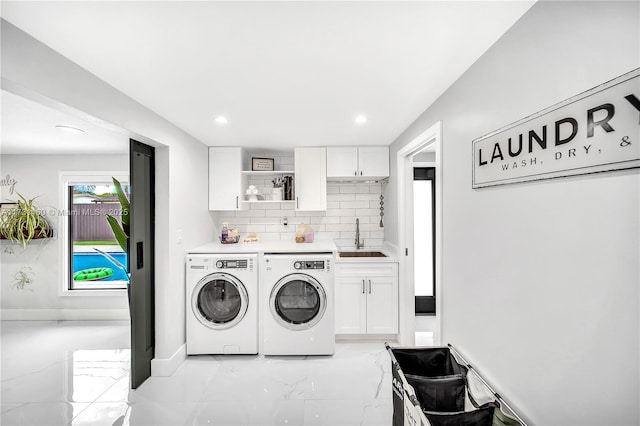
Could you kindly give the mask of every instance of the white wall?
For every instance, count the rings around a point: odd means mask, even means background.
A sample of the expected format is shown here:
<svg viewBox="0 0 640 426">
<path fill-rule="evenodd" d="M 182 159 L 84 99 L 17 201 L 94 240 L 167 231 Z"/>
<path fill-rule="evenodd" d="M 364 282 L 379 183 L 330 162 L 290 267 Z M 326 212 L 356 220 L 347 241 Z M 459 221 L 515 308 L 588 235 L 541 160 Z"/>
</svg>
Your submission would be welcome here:
<svg viewBox="0 0 640 426">
<path fill-rule="evenodd" d="M 157 361 L 166 360 L 173 369 L 177 364 L 168 362 L 174 355 L 179 357 L 185 341 L 184 260 L 187 250 L 211 240 L 213 221 L 207 209 L 207 147 L 180 129 L 7 22 L 3 20 L 1 42 L 2 88 L 45 104 L 72 113 L 86 114 L 93 119 L 101 120 L 128 131 L 131 137 L 156 147 L 156 290 L 155 294 L 156 324 L 155 357 Z M 177 240 L 178 230 L 183 230 L 181 244 Z"/>
<path fill-rule="evenodd" d="M 440 119 L 443 129 L 443 230 L 442 311 L 443 342 L 455 345 L 533 425 L 630 425 L 639 423 L 639 265 L 639 207 L 640 179 L 638 170 L 600 174 L 475 190 L 471 189 L 471 144 L 474 139 L 640 66 L 640 2 L 538 2 L 488 51 L 393 143 L 390 156 Z M 388 189 L 396 187 L 395 161 L 391 161 L 392 181 L 387 188 L 388 205 L 394 205 L 395 195 Z M 386 219 L 389 230 L 398 225 L 396 210 Z M 397 236 L 388 231 L 387 236 L 393 242 Z"/>
<path fill-rule="evenodd" d="M 2 319 L 35 319 L 39 320 L 68 319 L 129 319 L 126 293 L 111 297 L 97 297 L 59 296 L 62 256 L 61 249 L 58 239 L 58 218 L 54 214 L 66 208 L 58 204 L 60 197 L 59 171 L 84 171 L 89 170 L 127 171 L 129 167 L 128 155 L 102 155 L 98 156 L 82 155 L 2 155 L 0 159 L 0 168 L 3 176 L 10 175 L 18 181 L 14 190 L 29 199 L 37 196 L 36 202 L 39 208 L 43 209 L 54 230 L 54 239 L 45 241 L 35 241 L 24 250 L 18 245 L 5 241 L 1 242 L 1 297 Z M 20 291 L 12 288 L 14 274 L 24 266 L 31 268 L 34 274 L 34 282 L 28 289 Z"/>
</svg>

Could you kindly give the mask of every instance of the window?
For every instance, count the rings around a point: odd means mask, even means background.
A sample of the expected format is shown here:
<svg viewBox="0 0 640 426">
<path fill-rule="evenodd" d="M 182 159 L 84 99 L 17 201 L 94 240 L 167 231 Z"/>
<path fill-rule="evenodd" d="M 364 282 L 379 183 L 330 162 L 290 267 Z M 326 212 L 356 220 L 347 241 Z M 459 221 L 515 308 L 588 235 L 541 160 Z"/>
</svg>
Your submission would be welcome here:
<svg viewBox="0 0 640 426">
<path fill-rule="evenodd" d="M 126 289 L 128 280 L 127 272 L 128 266 L 127 253 L 118 245 L 107 219 L 108 215 L 113 216 L 120 224 L 122 214 L 121 207 L 112 180 L 113 176 L 121 182 L 124 193 L 129 194 L 128 176 L 120 172 L 69 172 L 61 174 L 61 204 L 64 208 L 64 214 L 61 215 L 60 232 L 63 257 L 62 294 L 85 295 L 93 295 L 104 294 L 113 295 L 115 291 Z"/>
</svg>

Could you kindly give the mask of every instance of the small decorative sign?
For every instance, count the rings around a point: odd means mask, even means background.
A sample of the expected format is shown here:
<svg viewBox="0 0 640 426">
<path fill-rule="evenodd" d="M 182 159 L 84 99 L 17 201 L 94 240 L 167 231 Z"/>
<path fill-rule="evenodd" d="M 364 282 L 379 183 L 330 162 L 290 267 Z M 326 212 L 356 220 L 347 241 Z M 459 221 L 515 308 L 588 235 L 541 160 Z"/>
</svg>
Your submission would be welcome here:
<svg viewBox="0 0 640 426">
<path fill-rule="evenodd" d="M 640 167 L 640 68 L 619 77 L 477 139 L 473 140 L 473 168 L 472 187 L 477 188 L 536 180 Z"/>
<path fill-rule="evenodd" d="M 252 160 L 252 171 L 273 171 L 274 169 L 274 159 L 272 158 L 259 158 L 253 157 Z"/>
</svg>

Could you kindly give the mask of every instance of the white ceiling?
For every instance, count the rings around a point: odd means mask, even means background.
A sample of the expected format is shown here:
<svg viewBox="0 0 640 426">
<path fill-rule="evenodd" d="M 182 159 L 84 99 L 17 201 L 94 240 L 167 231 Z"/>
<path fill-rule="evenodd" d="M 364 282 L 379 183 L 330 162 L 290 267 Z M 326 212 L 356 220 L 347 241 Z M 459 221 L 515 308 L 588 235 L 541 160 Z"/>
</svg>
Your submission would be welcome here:
<svg viewBox="0 0 640 426">
<path fill-rule="evenodd" d="M 43 105 L 3 90 L 0 95 L 2 111 L 1 141 L 0 152 L 4 154 L 117 154 L 128 153 L 129 147 L 129 138 L 125 132 L 118 132 L 100 125 L 75 116 Z M 67 126 L 84 130 L 83 134 L 69 133 L 56 129 L 56 126 Z"/>
<path fill-rule="evenodd" d="M 2 17 L 99 77 L 208 145 L 235 145 L 277 149 L 294 146 L 333 145 L 388 145 L 405 129 L 510 27 L 532 6 L 532 1 L 509 1 L 327 2 L 319 1 L 305 2 L 125 1 L 74 1 L 64 2 L 2 1 Z M 365 125 L 355 125 L 354 117 L 363 113 L 369 118 Z M 228 117 L 228 124 L 222 127 L 213 121 L 218 114 Z"/>
</svg>

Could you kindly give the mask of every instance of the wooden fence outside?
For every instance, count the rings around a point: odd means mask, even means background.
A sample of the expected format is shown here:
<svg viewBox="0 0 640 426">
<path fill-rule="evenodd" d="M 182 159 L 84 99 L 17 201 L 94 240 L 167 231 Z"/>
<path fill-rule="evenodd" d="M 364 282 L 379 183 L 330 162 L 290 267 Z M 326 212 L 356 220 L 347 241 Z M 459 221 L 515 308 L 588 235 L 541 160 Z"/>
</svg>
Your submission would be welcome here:
<svg viewBox="0 0 640 426">
<path fill-rule="evenodd" d="M 120 203 L 89 203 L 87 204 L 73 204 L 73 211 L 71 220 L 72 224 L 72 235 L 74 241 L 116 240 L 107 221 L 106 215 L 109 214 L 115 217 L 121 222 Z"/>
</svg>

